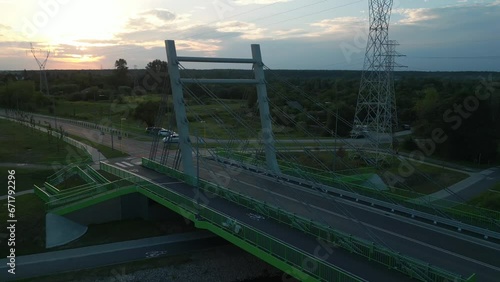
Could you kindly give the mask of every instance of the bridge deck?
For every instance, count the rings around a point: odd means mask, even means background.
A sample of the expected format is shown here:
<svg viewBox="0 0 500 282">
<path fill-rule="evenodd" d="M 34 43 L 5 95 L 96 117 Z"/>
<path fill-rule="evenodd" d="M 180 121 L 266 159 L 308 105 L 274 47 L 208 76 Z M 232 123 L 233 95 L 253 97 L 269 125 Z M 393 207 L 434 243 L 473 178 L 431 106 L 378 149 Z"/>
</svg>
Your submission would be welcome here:
<svg viewBox="0 0 500 282">
<path fill-rule="evenodd" d="M 238 221 L 250 225 L 307 253 L 314 255 L 316 249 L 319 248 L 316 252 L 319 257 L 327 257 L 325 260 L 345 270 L 370 281 L 406 281 L 411 279 L 396 271 L 391 271 L 385 267 L 376 264 L 340 248 L 334 248 L 332 253 L 328 255 L 328 248 L 332 248 L 332 246 L 325 248 L 321 243 L 311 236 L 300 231 L 268 218 L 257 220 L 248 215 L 257 213 L 243 207 L 214 195 L 207 204 L 207 206 L 228 215 Z M 146 168 L 140 167 L 138 173 L 140 175 L 150 179 L 155 183 L 190 198 L 195 199 L 196 188 L 184 183 L 180 182 L 176 179 L 166 176 Z M 360 268 L 364 269 L 360 274 L 359 270 Z"/>
</svg>

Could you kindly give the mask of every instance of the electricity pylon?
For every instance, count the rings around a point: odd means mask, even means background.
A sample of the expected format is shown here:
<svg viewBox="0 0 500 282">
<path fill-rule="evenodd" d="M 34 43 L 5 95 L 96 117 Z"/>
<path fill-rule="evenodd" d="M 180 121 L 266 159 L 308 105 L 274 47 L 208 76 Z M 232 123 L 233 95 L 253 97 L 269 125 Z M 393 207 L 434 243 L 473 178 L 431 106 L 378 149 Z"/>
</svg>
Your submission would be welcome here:
<svg viewBox="0 0 500 282">
<path fill-rule="evenodd" d="M 39 66 L 40 70 L 40 92 L 45 93 L 43 94 L 49 95 L 49 90 L 47 78 L 45 69 L 47 61 L 50 55 L 50 51 L 47 51 L 46 54 L 45 58 L 43 61 L 39 60 L 36 56 L 36 52 L 31 42 L 30 44 L 31 48 L 31 52 L 36 61 Z"/>
<path fill-rule="evenodd" d="M 351 137 L 365 137 L 366 141 L 362 143 L 363 149 L 368 153 L 374 154 L 373 160 L 373 164 L 378 165 L 380 161 L 384 156 L 381 152 L 384 143 L 392 143 L 392 136 L 393 128 L 397 123 L 397 118 L 395 97 L 392 74 L 395 65 L 394 58 L 397 54 L 394 49 L 396 44 L 389 40 L 389 23 L 393 0 L 369 0 L 369 32 L 362 76 L 360 84 L 356 109 Z"/>
<path fill-rule="evenodd" d="M 48 83 L 46 73 L 46 69 L 45 69 L 48 59 L 50 55 L 50 50 L 46 52 L 46 55 L 44 60 L 43 61 L 39 60 L 36 56 L 36 52 L 34 48 L 32 43 L 30 43 L 31 48 L 31 52 L 36 61 L 39 66 L 40 70 L 40 92 L 46 94 L 44 95 L 50 96 Z M 55 110 L 56 112 L 55 103 L 55 97 L 52 97 L 52 112 L 54 119 L 54 123 L 55 129 L 56 131 L 58 127 L 56 115 Z"/>
</svg>

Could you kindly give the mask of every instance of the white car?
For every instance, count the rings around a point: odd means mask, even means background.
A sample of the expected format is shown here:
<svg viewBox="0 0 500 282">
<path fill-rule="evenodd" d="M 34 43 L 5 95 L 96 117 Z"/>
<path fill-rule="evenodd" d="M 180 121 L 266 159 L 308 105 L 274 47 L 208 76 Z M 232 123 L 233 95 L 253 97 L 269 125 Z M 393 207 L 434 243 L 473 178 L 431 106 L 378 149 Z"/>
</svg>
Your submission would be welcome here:
<svg viewBox="0 0 500 282">
<path fill-rule="evenodd" d="M 170 130 L 162 129 L 158 131 L 158 135 L 160 136 L 164 136 L 166 137 L 176 133 Z"/>
<path fill-rule="evenodd" d="M 163 138 L 163 142 L 166 143 L 178 143 L 179 141 L 179 135 L 176 133 L 172 133 L 172 134 Z"/>
</svg>

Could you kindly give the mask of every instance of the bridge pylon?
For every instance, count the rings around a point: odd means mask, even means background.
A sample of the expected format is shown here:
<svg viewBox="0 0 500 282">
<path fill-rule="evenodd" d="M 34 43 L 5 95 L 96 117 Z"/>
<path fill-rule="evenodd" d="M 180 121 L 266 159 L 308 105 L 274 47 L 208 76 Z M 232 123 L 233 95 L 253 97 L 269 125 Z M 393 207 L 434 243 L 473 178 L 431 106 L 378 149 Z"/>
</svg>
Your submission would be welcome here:
<svg viewBox="0 0 500 282">
<path fill-rule="evenodd" d="M 174 40 L 165 40 L 166 45 L 168 69 L 170 77 L 175 115 L 179 134 L 179 142 L 184 173 L 190 176 L 194 179 L 196 175 L 192 155 L 192 146 L 189 140 L 189 123 L 187 117 L 183 93 L 183 85 L 188 84 L 252 84 L 256 86 L 260 116 L 262 134 L 260 141 L 264 144 L 267 169 L 275 173 L 280 172 L 276 156 L 275 142 L 272 127 L 272 123 L 268 100 L 266 82 L 265 78 L 261 53 L 259 44 L 251 44 L 252 58 L 227 58 L 205 57 L 195 57 L 177 56 Z M 181 78 L 179 67 L 181 61 L 187 62 L 210 63 L 220 63 L 253 64 L 254 79 L 211 79 Z"/>
</svg>

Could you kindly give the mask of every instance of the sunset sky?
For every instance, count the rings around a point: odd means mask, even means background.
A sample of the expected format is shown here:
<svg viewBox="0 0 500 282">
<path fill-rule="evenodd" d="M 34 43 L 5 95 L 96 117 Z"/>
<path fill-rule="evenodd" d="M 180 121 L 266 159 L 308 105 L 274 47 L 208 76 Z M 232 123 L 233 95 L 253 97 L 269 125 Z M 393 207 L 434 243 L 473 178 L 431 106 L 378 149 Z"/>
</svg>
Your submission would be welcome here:
<svg viewBox="0 0 500 282">
<path fill-rule="evenodd" d="M 234 57 L 250 57 L 250 43 L 261 43 L 263 59 L 266 65 L 273 69 L 362 69 L 368 27 L 368 0 L 280 0 L 185 0 L 181 1 L 149 0 L 141 1 L 91 0 L 82 1 L 72 0 L 0 0 L 0 70 L 38 69 L 29 49 L 32 41 L 39 57 L 45 50 L 52 50 L 46 69 L 113 69 L 115 60 L 122 58 L 127 60 L 129 68 L 144 68 L 147 63 L 155 59 L 166 60 L 164 39 L 175 39 L 179 55 Z M 395 0 L 391 17 L 390 38 L 399 42 L 398 51 L 406 56 L 398 59 L 399 64 L 408 65 L 408 70 L 446 70 L 500 71 L 500 0 L 491 1 L 451 0 Z M 196 68 L 214 67 L 192 64 L 186 66 Z"/>
</svg>

